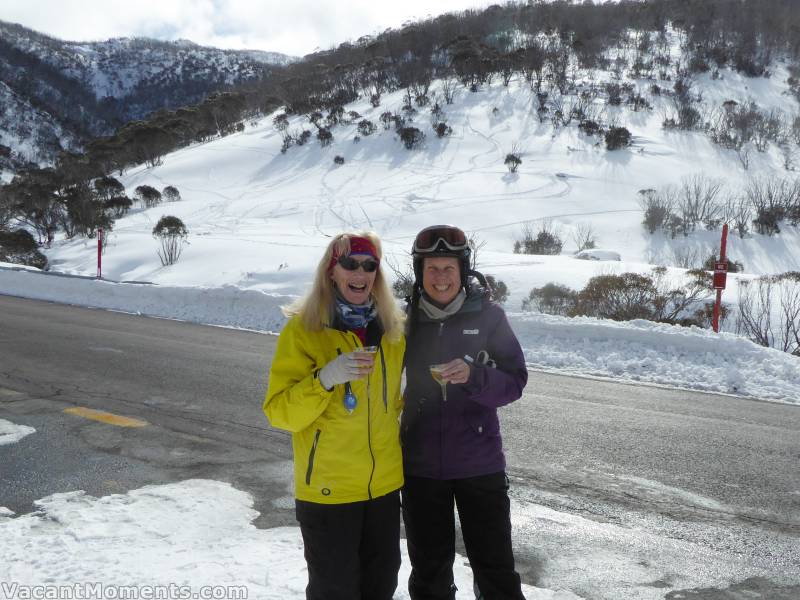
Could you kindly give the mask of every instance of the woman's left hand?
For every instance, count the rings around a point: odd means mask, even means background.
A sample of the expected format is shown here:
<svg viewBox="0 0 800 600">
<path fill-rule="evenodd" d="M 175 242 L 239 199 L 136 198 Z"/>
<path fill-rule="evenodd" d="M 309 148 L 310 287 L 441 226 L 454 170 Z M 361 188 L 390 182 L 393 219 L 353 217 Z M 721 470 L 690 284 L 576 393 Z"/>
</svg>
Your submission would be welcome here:
<svg viewBox="0 0 800 600">
<path fill-rule="evenodd" d="M 445 364 L 443 369 L 441 371 L 442 378 L 449 383 L 458 384 L 466 383 L 469 379 L 470 373 L 470 365 L 465 361 L 463 359 L 457 358 Z"/>
</svg>

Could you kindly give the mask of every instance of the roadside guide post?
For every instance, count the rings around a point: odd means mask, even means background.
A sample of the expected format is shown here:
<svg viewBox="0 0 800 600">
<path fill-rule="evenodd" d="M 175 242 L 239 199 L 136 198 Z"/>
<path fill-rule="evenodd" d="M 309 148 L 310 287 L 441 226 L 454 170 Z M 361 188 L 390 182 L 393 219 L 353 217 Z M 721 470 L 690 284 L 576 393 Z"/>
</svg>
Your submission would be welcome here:
<svg viewBox="0 0 800 600">
<path fill-rule="evenodd" d="M 722 292 L 726 286 L 726 282 L 728 266 L 728 262 L 726 258 L 726 250 L 728 227 L 727 223 L 723 225 L 719 260 L 715 262 L 713 278 L 713 285 L 716 291 L 716 300 L 714 305 L 713 318 L 713 328 L 714 332 L 719 332 L 719 319 L 721 304 Z"/>
<path fill-rule="evenodd" d="M 98 245 L 97 246 L 97 279 L 102 279 L 102 268 L 101 270 L 102 262 L 102 252 L 103 238 L 104 232 L 103 228 L 99 228 L 97 234 Z"/>
</svg>

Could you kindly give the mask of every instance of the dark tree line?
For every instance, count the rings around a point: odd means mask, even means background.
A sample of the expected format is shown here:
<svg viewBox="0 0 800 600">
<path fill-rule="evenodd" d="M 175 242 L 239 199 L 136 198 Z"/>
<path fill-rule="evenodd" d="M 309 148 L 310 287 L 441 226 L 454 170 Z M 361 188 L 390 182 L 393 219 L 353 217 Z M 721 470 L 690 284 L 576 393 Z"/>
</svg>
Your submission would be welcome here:
<svg viewBox="0 0 800 600">
<path fill-rule="evenodd" d="M 610 67 L 602 52 L 612 46 L 631 43 L 626 38 L 626 31 L 666 32 L 668 25 L 685 32 L 686 67 L 697 72 L 728 65 L 750 75 L 763 75 L 771 58 L 780 52 L 796 60 L 800 54 L 800 12 L 793 0 L 653 0 L 642 2 L 630 0 L 596 5 L 590 2 L 577 4 L 560 0 L 553 2 L 530 2 L 448 14 L 374 36 L 366 36 L 332 50 L 309 55 L 301 62 L 274 71 L 260 83 L 262 88 L 279 97 L 291 112 L 303 113 L 348 103 L 361 95 L 377 101 L 386 92 L 408 87 L 418 97 L 433 78 L 456 77 L 467 87 L 479 86 L 497 76 L 507 83 L 513 73 L 520 72 L 539 89 L 547 72 L 562 92 L 567 84 L 569 59 L 574 56 L 582 67 Z M 637 45 L 638 56 L 632 67 L 640 76 L 656 71 L 665 58 L 663 51 L 646 36 Z M 543 33 L 550 41 L 544 45 L 537 40 Z"/>
</svg>

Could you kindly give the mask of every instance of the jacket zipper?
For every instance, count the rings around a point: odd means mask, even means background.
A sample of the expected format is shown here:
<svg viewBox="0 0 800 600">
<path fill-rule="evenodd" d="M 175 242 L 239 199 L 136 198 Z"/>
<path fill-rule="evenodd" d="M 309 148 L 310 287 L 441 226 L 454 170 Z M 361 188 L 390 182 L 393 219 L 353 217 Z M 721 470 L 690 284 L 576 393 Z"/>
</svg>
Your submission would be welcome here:
<svg viewBox="0 0 800 600">
<path fill-rule="evenodd" d="M 321 434 L 321 430 L 317 428 L 311 450 L 309 455 L 307 472 L 306 473 L 306 484 L 310 485 L 311 481 L 311 477 L 313 469 L 313 465 L 316 451 L 319 439 Z"/>
<path fill-rule="evenodd" d="M 369 385 L 370 377 L 368 374 L 367 379 L 368 395 L 366 405 L 367 403 L 367 430 L 368 444 L 372 465 L 368 485 L 368 498 L 371 499 L 373 498 L 371 490 L 371 486 L 376 466 L 375 457 L 371 443 L 371 402 L 369 396 Z M 358 347 L 360 340 L 355 334 L 351 334 Z"/>
</svg>

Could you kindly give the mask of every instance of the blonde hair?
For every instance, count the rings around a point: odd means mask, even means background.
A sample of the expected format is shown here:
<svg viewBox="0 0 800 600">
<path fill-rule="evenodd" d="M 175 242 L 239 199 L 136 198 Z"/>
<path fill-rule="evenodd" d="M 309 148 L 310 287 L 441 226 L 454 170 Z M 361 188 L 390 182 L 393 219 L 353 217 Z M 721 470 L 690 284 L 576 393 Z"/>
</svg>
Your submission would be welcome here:
<svg viewBox="0 0 800 600">
<path fill-rule="evenodd" d="M 343 233 L 332 238 L 317 267 L 314 281 L 311 289 L 305 296 L 281 308 L 287 317 L 298 316 L 308 331 L 320 331 L 333 323 L 335 306 L 335 288 L 330 275 L 330 266 L 333 256 L 344 256 L 350 254 L 350 238 L 361 237 L 368 239 L 375 247 L 378 259 L 382 262 L 382 248 L 378 236 L 373 232 L 366 231 L 357 233 Z M 404 315 L 399 308 L 392 294 L 380 264 L 370 293 L 377 309 L 378 317 L 387 338 L 393 341 L 399 340 L 403 332 Z"/>
</svg>

